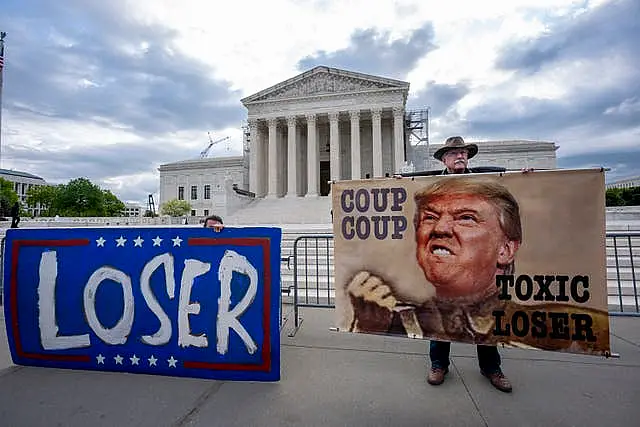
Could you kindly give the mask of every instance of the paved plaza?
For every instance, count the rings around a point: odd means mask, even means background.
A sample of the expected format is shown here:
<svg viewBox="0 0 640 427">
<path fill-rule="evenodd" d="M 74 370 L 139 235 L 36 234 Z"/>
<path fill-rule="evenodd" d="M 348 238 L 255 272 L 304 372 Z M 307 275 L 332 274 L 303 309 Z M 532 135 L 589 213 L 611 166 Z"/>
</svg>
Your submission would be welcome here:
<svg viewBox="0 0 640 427">
<path fill-rule="evenodd" d="M 640 318 L 611 317 L 612 349 L 620 358 L 605 359 L 598 357 L 509 349 L 501 350 L 504 369 L 515 387 L 511 395 L 493 389 L 477 368 L 474 346 L 454 344 L 452 348 L 452 369 L 443 385 L 434 388 L 425 382 L 427 342 L 398 338 L 331 332 L 333 310 L 314 308 L 302 310 L 303 323 L 293 338 L 291 307 L 284 307 L 286 319 L 282 333 L 282 380 L 277 383 L 229 382 L 120 373 L 107 373 L 13 366 L 11 362 L 3 327 L 0 350 L 0 426 L 25 426 L 346 426 L 633 426 L 640 417 Z"/>
</svg>

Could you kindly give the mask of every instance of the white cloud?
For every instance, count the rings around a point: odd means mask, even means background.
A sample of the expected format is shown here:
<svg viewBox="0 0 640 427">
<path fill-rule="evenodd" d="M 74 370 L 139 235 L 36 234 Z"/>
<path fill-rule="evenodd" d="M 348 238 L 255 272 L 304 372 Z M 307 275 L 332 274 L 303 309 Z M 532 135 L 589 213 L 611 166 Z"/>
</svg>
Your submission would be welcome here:
<svg viewBox="0 0 640 427">
<path fill-rule="evenodd" d="M 571 96 L 596 85 L 604 90 L 639 72 L 622 57 L 612 53 L 587 61 L 571 58 L 558 61 L 538 73 L 518 75 L 518 70 L 496 68 L 500 52 L 508 45 L 547 34 L 564 18 L 575 19 L 609 2 L 605 0 L 509 0 L 474 2 L 466 0 L 271 0 L 237 0 L 229 2 L 198 0 L 114 0 L 101 6 L 124 21 L 164 28 L 175 34 L 171 44 L 161 46 L 180 68 L 182 55 L 211 66 L 196 72 L 212 74 L 208 78 L 229 82 L 230 90 L 238 90 L 237 109 L 241 110 L 240 97 L 251 94 L 297 74 L 296 66 L 301 59 L 320 51 L 330 53 L 348 48 L 355 30 L 373 29 L 390 34 L 391 40 L 405 38 L 430 21 L 433 25 L 436 49 L 423 55 L 405 77 L 411 84 L 412 96 L 429 85 L 463 85 L 469 89 L 446 116 L 434 117 L 432 124 L 432 136 L 446 135 L 464 124 L 468 113 L 480 106 L 520 97 L 571 102 Z M 196 157 L 208 144 L 207 130 L 216 138 L 231 136 L 230 144 L 218 144 L 211 149 L 210 156 L 241 154 L 242 147 L 240 126 L 205 128 L 208 117 L 185 130 L 176 123 L 174 133 L 136 128 L 134 117 L 141 115 L 139 99 L 154 98 L 149 104 L 171 120 L 182 112 L 169 109 L 162 111 L 171 93 L 145 93 L 145 83 L 162 81 L 168 77 L 142 68 L 130 82 L 141 85 L 117 106 L 123 114 L 111 117 L 101 108 L 93 115 L 71 110 L 61 118 L 45 101 L 36 107 L 19 98 L 4 106 L 2 167 L 13 167 L 47 177 L 53 169 L 57 180 L 95 173 L 95 178 L 126 200 L 146 203 L 145 193 L 156 193 L 158 184 L 157 168 L 160 163 Z M 639 135 L 638 127 L 594 136 L 586 123 L 562 130 L 556 134 L 563 155 L 597 150 L 603 147 L 632 148 Z M 107 91 L 117 74 L 101 74 L 96 62 L 71 54 L 60 58 L 68 72 L 55 80 L 56 88 L 65 88 L 70 94 L 99 89 Z M 31 33 L 30 37 L 41 37 L 52 45 L 71 50 L 81 42 L 77 33 L 67 34 L 57 30 L 53 21 L 41 34 Z M 113 48 L 133 59 L 143 58 L 158 47 L 153 41 L 138 38 L 122 42 Z M 640 99 L 631 95 L 618 105 L 610 105 L 601 112 L 611 117 L 631 117 L 640 111 Z M 47 162 L 45 156 L 66 155 L 72 165 L 68 170 Z M 98 163 L 109 157 L 126 156 L 110 170 Z M 520 106 L 516 102 L 509 113 L 517 115 Z M 199 99 L 197 105 L 206 105 L 207 100 Z M 537 136 L 528 134 L 520 137 L 530 139 Z M 36 48 L 48 48 L 44 42 Z M 436 116 L 445 112 L 431 111 Z M 115 52 L 94 52 L 98 55 Z"/>
</svg>

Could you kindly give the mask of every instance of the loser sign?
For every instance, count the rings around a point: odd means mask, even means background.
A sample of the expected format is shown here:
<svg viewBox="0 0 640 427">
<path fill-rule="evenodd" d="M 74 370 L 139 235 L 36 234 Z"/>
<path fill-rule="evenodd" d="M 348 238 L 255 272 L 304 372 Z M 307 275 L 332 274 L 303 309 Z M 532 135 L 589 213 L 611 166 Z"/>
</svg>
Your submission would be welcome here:
<svg viewBox="0 0 640 427">
<path fill-rule="evenodd" d="M 226 228 L 220 233 L 204 228 L 73 228 L 69 229 L 9 229 L 6 236 L 4 260 L 5 315 L 10 349 L 14 363 L 24 365 L 237 380 L 278 381 L 280 377 L 279 333 L 280 265 L 281 229 L 263 228 Z"/>
</svg>

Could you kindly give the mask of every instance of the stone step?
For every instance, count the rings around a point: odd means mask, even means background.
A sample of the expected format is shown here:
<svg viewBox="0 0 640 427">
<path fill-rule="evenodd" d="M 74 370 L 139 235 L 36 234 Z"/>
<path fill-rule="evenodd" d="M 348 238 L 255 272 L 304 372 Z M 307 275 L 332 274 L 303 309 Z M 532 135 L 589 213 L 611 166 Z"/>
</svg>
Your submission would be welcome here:
<svg viewBox="0 0 640 427">
<path fill-rule="evenodd" d="M 632 252 L 629 251 L 629 246 L 625 244 L 626 245 L 619 245 L 616 247 L 612 246 L 606 246 L 606 255 L 609 257 L 615 257 L 617 251 L 618 256 L 629 256 L 633 255 L 635 257 L 640 255 L 640 245 L 632 245 Z"/>
<path fill-rule="evenodd" d="M 608 280 L 617 280 L 619 279 L 625 281 L 631 281 L 635 279 L 640 285 L 640 269 L 636 268 L 633 272 L 631 268 L 619 268 L 617 271 L 615 267 L 607 268 L 607 272 L 606 276 Z"/>
<path fill-rule="evenodd" d="M 628 296 L 624 296 L 623 295 L 621 299 L 619 295 L 608 295 L 608 303 L 610 307 L 613 306 L 620 307 L 620 300 L 622 299 L 622 306 L 627 308 L 626 312 L 627 311 L 635 311 L 636 301 L 637 300 L 639 306 L 640 304 L 640 297 Z"/>
</svg>

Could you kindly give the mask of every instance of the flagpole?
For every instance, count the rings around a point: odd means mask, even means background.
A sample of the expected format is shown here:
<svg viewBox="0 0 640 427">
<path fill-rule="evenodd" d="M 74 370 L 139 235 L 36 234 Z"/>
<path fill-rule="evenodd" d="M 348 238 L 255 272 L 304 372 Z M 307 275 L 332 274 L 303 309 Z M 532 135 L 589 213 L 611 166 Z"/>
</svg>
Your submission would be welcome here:
<svg viewBox="0 0 640 427">
<path fill-rule="evenodd" d="M 6 36 L 6 32 L 0 32 L 0 168 L 2 168 L 2 121 L 3 99 L 3 87 L 4 65 L 4 40 Z"/>
</svg>

